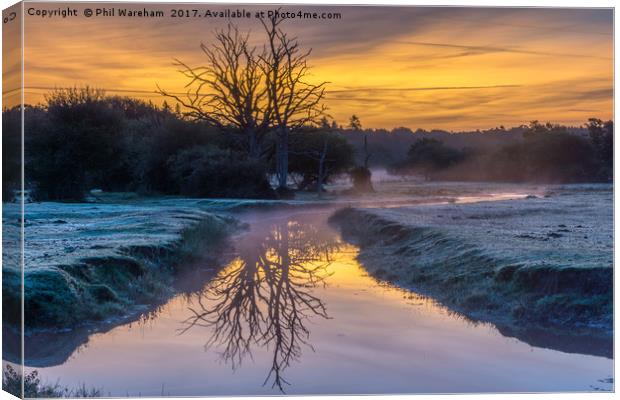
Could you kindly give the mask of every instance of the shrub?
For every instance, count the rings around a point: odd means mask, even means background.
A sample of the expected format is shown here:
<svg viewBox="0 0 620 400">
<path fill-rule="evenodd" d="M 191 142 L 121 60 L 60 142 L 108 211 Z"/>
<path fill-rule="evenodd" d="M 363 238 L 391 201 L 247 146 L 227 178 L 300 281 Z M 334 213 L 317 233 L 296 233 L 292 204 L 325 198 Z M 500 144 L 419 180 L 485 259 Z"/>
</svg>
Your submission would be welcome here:
<svg viewBox="0 0 620 400">
<path fill-rule="evenodd" d="M 87 388 L 84 384 L 74 389 L 63 387 L 58 384 L 42 384 L 40 380 L 38 371 L 35 370 L 24 376 L 23 377 L 24 391 L 23 398 L 56 398 L 60 397 L 69 398 L 79 398 L 102 397 L 101 389 L 91 388 Z M 21 398 L 22 386 L 22 375 L 15 370 L 12 366 L 7 364 L 4 369 L 2 379 L 2 386 L 5 391 Z"/>
<path fill-rule="evenodd" d="M 350 171 L 350 175 L 353 182 L 353 191 L 362 193 L 365 192 L 374 192 L 371 180 L 372 173 L 367 167 L 359 166 L 354 168 Z"/>
<path fill-rule="evenodd" d="M 398 173 L 421 173 L 427 181 L 436 173 L 440 171 L 445 170 L 463 161 L 465 157 L 463 152 L 454 148 L 445 145 L 442 141 L 434 139 L 423 138 L 414 143 L 408 150 L 407 157 L 405 161 L 391 168 Z"/>
<path fill-rule="evenodd" d="M 327 183 L 332 178 L 337 175 L 345 172 L 354 165 L 354 151 L 352 147 L 343 136 L 331 132 L 313 129 L 307 129 L 295 134 L 291 141 L 289 159 L 289 173 L 300 175 L 302 179 L 298 186 L 299 189 L 315 189 L 319 179 L 319 174 L 321 159 L 323 157 L 322 183 Z"/>
<path fill-rule="evenodd" d="M 185 196 L 198 197 L 254 198 L 273 198 L 274 194 L 266 178 L 266 168 L 264 164 L 258 161 L 245 159 L 240 154 L 208 146 L 199 146 L 182 151 L 170 158 L 167 163 L 170 171 L 172 180 L 178 187 L 179 193 Z"/>
</svg>

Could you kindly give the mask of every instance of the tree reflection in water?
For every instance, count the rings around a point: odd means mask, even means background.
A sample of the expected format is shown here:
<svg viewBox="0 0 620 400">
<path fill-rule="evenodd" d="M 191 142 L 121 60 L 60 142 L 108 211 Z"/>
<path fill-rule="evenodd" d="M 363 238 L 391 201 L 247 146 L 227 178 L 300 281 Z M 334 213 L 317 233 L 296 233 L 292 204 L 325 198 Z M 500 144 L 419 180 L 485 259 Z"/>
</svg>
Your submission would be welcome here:
<svg viewBox="0 0 620 400">
<path fill-rule="evenodd" d="M 283 385 L 289 384 L 282 375 L 285 369 L 302 355 L 302 344 L 312 348 L 309 342 L 310 332 L 304 323 L 312 316 L 328 317 L 324 303 L 311 292 L 318 285 L 325 285 L 325 279 L 331 274 L 326 270 L 332 261 L 332 255 L 338 247 L 337 239 L 327 226 L 319 226 L 293 219 L 262 228 L 243 237 L 238 246 L 238 257 L 215 277 L 203 290 L 190 308 L 193 315 L 184 322 L 182 333 L 197 326 L 212 328 L 212 334 L 204 347 L 222 347 L 221 358 L 236 370 L 246 356 L 252 357 L 251 346 L 260 346 L 273 350 L 272 365 L 263 385 L 272 380 L 272 387 L 284 392 Z"/>
</svg>

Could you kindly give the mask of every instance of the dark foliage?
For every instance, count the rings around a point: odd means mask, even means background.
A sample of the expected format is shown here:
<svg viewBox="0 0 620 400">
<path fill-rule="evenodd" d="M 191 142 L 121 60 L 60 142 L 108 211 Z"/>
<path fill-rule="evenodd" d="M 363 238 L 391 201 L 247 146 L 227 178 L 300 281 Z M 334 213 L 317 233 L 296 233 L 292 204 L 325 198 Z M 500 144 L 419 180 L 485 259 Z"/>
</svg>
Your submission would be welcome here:
<svg viewBox="0 0 620 400">
<path fill-rule="evenodd" d="M 447 146 L 458 149 L 469 148 L 474 148 L 482 150 L 487 150 L 514 143 L 519 142 L 526 127 L 521 126 L 510 129 L 496 128 L 484 131 L 462 132 L 453 133 L 441 130 L 433 130 L 429 131 L 418 129 L 414 131 L 405 127 L 401 127 L 390 130 L 382 129 L 366 129 L 357 131 L 352 129 L 340 129 L 340 132 L 355 149 L 358 164 L 363 165 L 365 152 L 363 148 L 367 147 L 367 153 L 372 155 L 369 161 L 369 167 L 388 167 L 406 158 L 408 149 L 419 140 L 424 138 L 439 140 Z"/>
<path fill-rule="evenodd" d="M 272 197 L 273 193 L 267 180 L 265 167 L 259 160 L 245 158 L 240 154 L 208 146 L 202 147 L 192 147 L 178 153 L 170 158 L 167 165 L 175 190 L 182 195 L 196 197 L 252 198 L 267 198 Z"/>
<path fill-rule="evenodd" d="M 11 199 L 15 190 L 19 189 L 21 185 L 21 108 L 18 106 L 11 109 L 8 109 L 3 112 L 2 123 L 2 154 L 3 158 L 2 189 L 2 194 L 4 201 Z"/>
<path fill-rule="evenodd" d="M 162 108 L 136 99 L 106 96 L 102 91 L 88 88 L 58 89 L 47 95 L 45 106 L 27 107 L 25 111 L 26 132 L 25 177 L 26 188 L 36 200 L 81 201 L 90 189 L 100 189 L 107 191 L 137 191 L 144 194 L 161 194 L 214 197 L 250 197 L 269 198 L 273 195 L 266 178 L 266 168 L 258 161 L 242 161 L 247 157 L 229 135 L 205 122 L 185 120 L 167 105 Z M 20 123 L 21 117 L 19 108 L 3 112 L 3 128 L 8 134 L 4 135 L 4 170 L 3 189 L 5 201 L 11 200 L 20 183 Z"/>
<path fill-rule="evenodd" d="M 33 185 L 35 197 L 53 200 L 81 200 L 87 188 L 99 187 L 108 190 L 117 183 L 109 177 L 120 165 L 123 152 L 122 133 L 126 123 L 122 110 L 114 107 L 105 98 L 102 92 L 88 88 L 82 89 L 57 90 L 47 96 L 46 117 L 38 126 L 32 126 L 26 134 L 27 139 L 27 164 L 26 176 Z"/>
<path fill-rule="evenodd" d="M 359 166 L 354 168 L 350 171 L 350 175 L 353 182 L 353 192 L 357 193 L 374 192 L 371 180 L 372 175 L 371 171 L 367 168 L 363 166 Z"/>
<path fill-rule="evenodd" d="M 190 122 L 171 116 L 154 125 L 138 120 L 133 127 L 133 131 L 128 133 L 127 141 L 126 156 L 127 171 L 131 173 L 131 184 L 127 189 L 145 193 L 179 194 L 179 187 L 170 168 L 170 160 L 181 152 L 194 148 L 199 148 L 208 144 L 217 147 L 226 145 L 225 137 L 207 124 L 199 122 Z"/>
<path fill-rule="evenodd" d="M 397 165 L 395 169 L 404 173 L 419 173 L 423 175 L 427 181 L 430 179 L 433 173 L 452 167 L 464 159 L 464 152 L 445 145 L 441 141 L 434 139 L 423 138 L 412 145 L 407 154 L 407 158 L 404 162 Z"/>
<path fill-rule="evenodd" d="M 592 180 L 597 180 L 597 167 L 592 146 L 587 139 L 563 132 L 548 132 L 546 133 L 536 133 L 526 137 L 522 143 L 505 147 L 485 160 L 482 166 L 488 179 L 514 181 L 561 182 L 580 182 Z"/>
<path fill-rule="evenodd" d="M 390 171 L 397 174 L 421 174 L 427 179 L 452 180 L 482 180 L 518 182 L 545 182 L 558 183 L 608 181 L 612 181 L 613 157 L 613 123 L 592 119 L 588 123 L 589 136 L 573 133 L 567 127 L 534 121 L 523 132 L 521 140 L 498 147 L 486 149 L 454 148 L 434 139 L 422 139 L 411 146 L 405 160 L 391 166 Z"/>
<path fill-rule="evenodd" d="M 315 190 L 320 179 L 322 184 L 328 183 L 335 175 L 344 173 L 354 165 L 354 152 L 352 147 L 342 135 L 325 130 L 305 129 L 295 134 L 291 139 L 289 159 L 289 173 L 299 176 L 298 189 L 304 190 L 308 189 Z"/>
<path fill-rule="evenodd" d="M 598 168 L 597 175 L 602 180 L 609 181 L 613 181 L 613 121 L 604 122 L 600 119 L 592 118 L 588 121 L 587 127 L 594 151 Z"/>
<path fill-rule="evenodd" d="M 263 158 L 251 157 L 233 127 L 222 128 L 205 121 L 188 120 L 168 105 L 161 107 L 136 99 L 106 96 L 102 91 L 87 88 L 55 90 L 47 96 L 45 106 L 25 106 L 25 188 L 35 200 L 81 201 L 90 189 L 110 191 L 135 191 L 145 194 L 160 194 L 213 197 L 270 198 L 276 195 L 268 185 L 267 172 L 276 173 L 276 135 L 272 132 L 265 137 Z M 420 174 L 430 179 L 560 182 L 613 181 L 613 122 L 590 119 L 584 128 L 572 128 L 536 122 L 508 130 L 502 127 L 487 131 L 457 134 L 440 131 L 414 131 L 402 127 L 390 131 L 376 130 L 344 129 L 325 119 L 321 128 L 301 128 L 291 135 L 288 145 L 288 171 L 298 182 L 298 189 L 319 189 L 333 177 L 349 170 L 354 164 L 368 166 L 368 159 L 375 166 L 390 166 L 391 172 L 401 174 Z M 21 185 L 21 108 L 12 108 L 3 111 L 3 199 L 10 202 Z M 354 186 L 371 188 L 369 178 L 361 170 L 353 170 Z M 283 191 L 279 197 L 289 196 L 288 191 Z"/>
</svg>

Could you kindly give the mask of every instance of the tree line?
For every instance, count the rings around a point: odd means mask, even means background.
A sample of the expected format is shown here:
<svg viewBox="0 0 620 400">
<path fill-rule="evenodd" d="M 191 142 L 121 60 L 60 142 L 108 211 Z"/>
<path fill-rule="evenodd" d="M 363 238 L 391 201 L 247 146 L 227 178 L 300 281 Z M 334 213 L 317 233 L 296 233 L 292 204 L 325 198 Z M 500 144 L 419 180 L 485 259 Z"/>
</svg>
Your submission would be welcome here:
<svg viewBox="0 0 620 400">
<path fill-rule="evenodd" d="M 407 175 L 416 174 L 422 176 L 427 180 L 466 180 L 559 183 L 582 182 L 613 182 L 613 121 L 603 121 L 592 117 L 585 125 L 587 135 L 581 135 L 569 132 L 569 128 L 562 125 L 533 121 L 528 125 L 514 142 L 489 148 L 455 147 L 447 145 L 442 141 L 434 138 L 421 138 L 409 147 L 406 158 L 389 166 L 389 171 L 394 174 Z"/>
<path fill-rule="evenodd" d="M 173 108 L 165 102 L 160 106 L 127 97 L 107 96 L 103 91 L 90 88 L 57 89 L 47 95 L 45 104 L 25 107 L 25 185 L 35 200 L 80 201 L 93 188 L 111 191 L 132 191 L 147 195 L 177 195 L 203 197 L 256 198 L 275 198 L 280 194 L 272 189 L 279 182 L 271 182 L 270 177 L 277 174 L 277 135 L 268 131 L 261 140 L 261 157 L 250 157 L 248 144 L 238 140 L 240 133 L 221 128 L 207 121 L 187 118 L 178 107 Z M 429 180 L 464 180 L 530 182 L 607 182 L 613 180 L 613 122 L 590 119 L 586 125 L 586 134 L 570 133 L 567 127 L 534 121 L 523 130 L 511 133 L 509 138 L 491 147 L 478 146 L 471 133 L 455 134 L 465 144 L 470 137 L 473 145 L 457 147 L 435 138 L 431 132 L 415 132 L 386 134 L 362 130 L 358 117 L 345 128 L 325 118 L 316 126 L 306 125 L 289 136 L 288 169 L 289 184 L 300 190 L 319 190 L 335 176 L 348 174 L 360 190 L 371 191 L 369 167 L 379 152 L 388 148 L 388 162 L 379 160 L 392 174 L 421 176 Z M 21 112 L 19 107 L 3 111 L 3 199 L 10 200 L 21 182 Z M 405 138 L 410 144 L 404 156 L 400 155 Z M 498 133 L 485 133 L 487 139 L 492 140 Z M 379 136 L 381 147 L 375 141 Z"/>
<path fill-rule="evenodd" d="M 278 196 L 268 177 L 276 173 L 276 135 L 270 132 L 263 140 L 264 155 L 259 158 L 250 157 L 247 148 L 228 130 L 222 130 L 206 121 L 189 119 L 165 103 L 161 106 L 135 99 L 106 95 L 104 91 L 88 88 L 58 89 L 48 94 L 43 105 L 25 107 L 25 184 L 34 200 L 81 201 L 92 188 L 107 191 L 131 191 L 146 195 L 178 195 L 199 197 L 250 198 L 274 198 Z M 326 183 L 335 175 L 347 172 L 354 164 L 353 150 L 344 137 L 330 130 L 323 130 L 318 127 L 306 126 L 292 134 L 289 143 L 289 172 L 297 189 L 316 190 L 318 182 Z M 21 178 L 20 168 L 21 110 L 17 107 L 3 111 L 3 198 L 9 201 L 20 186 Z"/>
</svg>

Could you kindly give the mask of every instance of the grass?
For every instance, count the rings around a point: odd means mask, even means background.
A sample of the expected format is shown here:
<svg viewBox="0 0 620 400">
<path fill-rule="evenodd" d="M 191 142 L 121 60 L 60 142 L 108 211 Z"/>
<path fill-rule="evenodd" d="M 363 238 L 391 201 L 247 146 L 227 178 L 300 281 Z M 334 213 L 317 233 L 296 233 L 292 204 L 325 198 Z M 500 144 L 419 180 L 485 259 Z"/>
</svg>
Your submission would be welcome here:
<svg viewBox="0 0 620 400">
<path fill-rule="evenodd" d="M 200 221 L 182 230 L 177 241 L 165 245 L 141 246 L 128 245 L 120 249 L 117 255 L 111 256 L 82 258 L 79 263 L 31 271 L 25 275 L 25 324 L 27 328 L 61 328 L 74 326 L 83 322 L 100 320 L 110 317 L 123 315 L 134 306 L 140 304 L 151 304 L 168 297 L 173 291 L 172 286 L 176 274 L 191 261 L 200 257 L 214 257 L 230 233 L 237 228 L 236 221 L 232 218 L 209 215 Z M 12 297 L 8 291 L 3 300 L 9 304 L 18 300 L 19 292 Z M 16 324 L 19 315 L 12 318 L 7 314 L 8 322 Z"/>
<path fill-rule="evenodd" d="M 484 321 L 517 329 L 534 327 L 590 337 L 612 338 L 612 279 L 613 269 L 606 268 L 557 267 L 549 264 L 535 265 L 520 264 L 490 256 L 475 246 L 431 227 L 415 227 L 384 219 L 369 212 L 347 208 L 339 211 L 330 219 L 340 227 L 345 239 L 355 242 L 361 249 L 359 260 L 372 276 L 416 291 L 434 298 L 449 308 L 476 321 Z"/>
<path fill-rule="evenodd" d="M 101 389 L 89 388 L 84 384 L 74 388 L 70 388 L 62 386 L 58 383 L 54 384 L 43 384 L 40 379 L 38 371 L 35 370 L 24 376 L 18 372 L 10 365 L 6 365 L 3 372 L 2 379 L 2 388 L 9 393 L 21 398 L 82 398 L 101 397 L 102 393 Z M 22 397 L 22 379 L 24 386 L 24 392 Z"/>
</svg>

